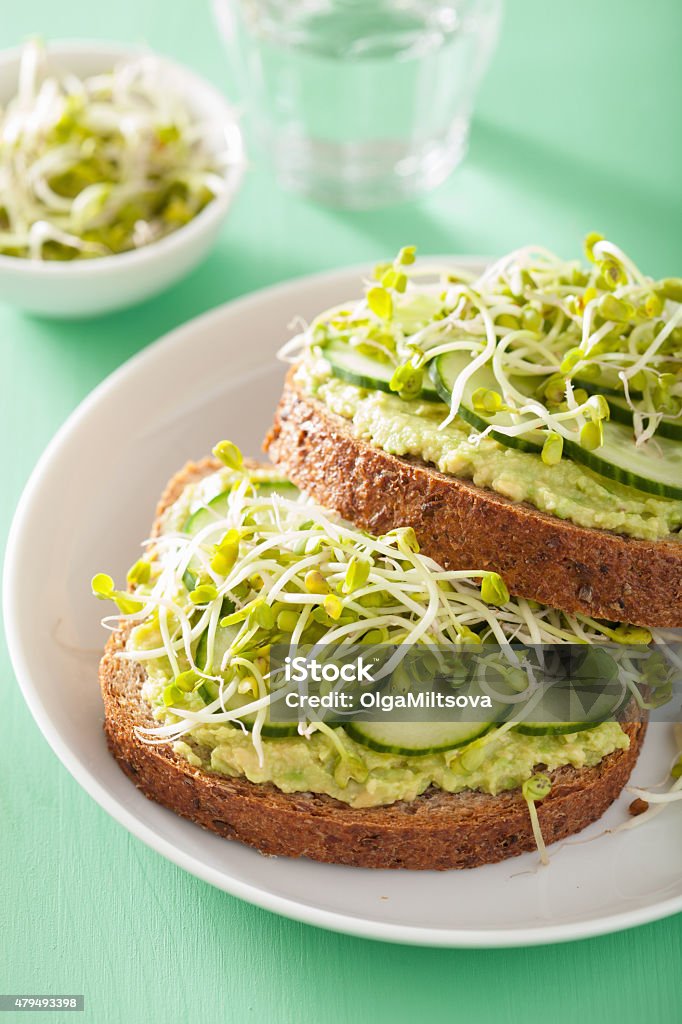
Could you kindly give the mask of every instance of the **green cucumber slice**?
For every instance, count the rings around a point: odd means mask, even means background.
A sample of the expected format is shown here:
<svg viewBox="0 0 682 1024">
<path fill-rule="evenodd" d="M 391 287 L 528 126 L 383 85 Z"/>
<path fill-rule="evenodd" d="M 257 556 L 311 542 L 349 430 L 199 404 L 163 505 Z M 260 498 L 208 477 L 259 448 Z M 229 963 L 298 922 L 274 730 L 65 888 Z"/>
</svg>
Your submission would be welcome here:
<svg viewBox="0 0 682 1024">
<path fill-rule="evenodd" d="M 344 724 L 344 730 L 357 742 L 376 751 L 409 756 L 420 756 L 448 750 L 467 744 L 487 732 L 491 723 L 431 722 L 412 723 L 408 722 L 365 722 L 351 721 Z"/>
<path fill-rule="evenodd" d="M 192 536 L 217 519 L 223 517 L 227 509 L 227 500 L 232 490 L 227 489 L 216 496 L 189 516 L 184 526 L 184 531 Z M 267 479 L 262 481 L 253 480 L 259 494 L 266 495 L 276 493 L 288 498 L 296 498 L 299 493 L 298 489 L 288 480 Z"/>
<path fill-rule="evenodd" d="M 390 364 L 363 354 L 359 353 L 348 344 L 336 341 L 329 341 L 321 350 L 324 358 L 329 364 L 334 376 L 356 386 L 370 390 L 378 390 L 391 394 L 396 394 L 389 386 L 395 368 Z M 419 397 L 426 401 L 440 402 L 440 398 L 433 384 L 426 377 L 423 389 Z"/>
<path fill-rule="evenodd" d="M 514 730 L 525 735 L 563 735 L 590 729 L 603 722 L 614 718 L 631 697 L 628 691 L 625 695 L 618 679 L 618 665 L 608 651 L 598 647 L 589 647 L 584 651 L 569 649 L 571 687 L 551 686 L 543 697 L 542 710 L 548 713 L 546 721 L 521 721 Z M 566 709 L 578 712 L 581 717 L 571 721 L 566 720 Z M 589 707 L 589 714 L 585 718 L 585 712 Z"/>
<path fill-rule="evenodd" d="M 608 396 L 608 400 L 612 420 L 628 425 L 632 425 L 633 419 L 633 413 L 623 396 Z M 676 440 L 682 440 L 682 418 L 669 418 L 663 417 L 658 424 L 655 437 L 664 437 Z"/>
<path fill-rule="evenodd" d="M 591 394 L 603 394 L 606 396 L 623 396 L 623 385 L 616 371 L 603 370 L 601 375 L 598 380 L 585 380 L 577 376 L 573 378 L 573 386 L 582 388 Z M 642 396 L 642 392 L 634 388 L 630 388 L 630 393 L 633 398 L 638 398 Z"/>
<path fill-rule="evenodd" d="M 612 719 L 622 705 L 622 693 L 607 690 L 597 695 L 591 708 L 589 718 L 572 721 L 562 720 L 562 714 L 558 708 L 565 709 L 566 704 L 565 695 L 561 698 L 558 693 L 556 699 L 557 707 L 557 714 L 552 717 L 551 710 L 553 695 L 551 690 L 543 702 L 544 709 L 550 711 L 549 720 L 544 722 L 529 721 L 520 723 L 514 728 L 517 732 L 527 735 L 560 735 L 583 731 L 593 728 L 602 722 Z M 571 696 L 571 700 L 575 697 L 579 712 L 581 709 L 580 694 L 587 696 L 590 691 L 586 688 L 577 688 Z"/>
<path fill-rule="evenodd" d="M 628 425 L 632 424 L 632 411 L 625 400 L 622 385 L 616 386 L 621 383 L 615 378 L 612 386 L 602 385 L 602 378 L 599 382 L 585 381 L 575 377 L 574 384 L 582 388 L 591 394 L 604 394 L 607 398 L 611 412 L 611 419 Z M 673 439 L 682 439 L 682 417 L 675 418 L 665 417 L 660 421 L 656 432 L 657 436 L 665 437 Z M 635 399 L 643 397 L 641 391 L 630 388 L 630 396 Z"/>
<path fill-rule="evenodd" d="M 536 736 L 544 736 L 566 735 L 588 730 L 594 728 L 608 716 L 602 719 L 588 722 L 563 722 L 527 723 L 515 727 L 515 731 L 523 735 Z"/>
<path fill-rule="evenodd" d="M 597 451 L 588 451 L 578 443 L 568 440 L 564 440 L 564 453 L 575 461 L 587 466 L 597 473 L 647 493 L 682 500 L 682 446 L 673 439 L 660 436 L 655 442 L 656 448 L 638 449 L 633 442 L 631 430 L 623 423 L 610 421 L 604 424 L 604 444 Z M 500 390 L 492 369 L 488 364 L 478 370 L 467 382 L 458 414 L 480 432 L 491 425 L 494 438 L 506 446 L 537 453 L 541 450 L 544 438 L 542 432 L 534 430 L 520 437 L 510 437 L 493 429 L 496 425 L 507 426 L 513 422 L 511 415 L 503 412 L 488 416 L 474 409 L 472 394 L 480 387 L 493 390 Z M 432 365 L 432 379 L 444 402 L 449 403 L 453 385 L 462 370 L 468 365 L 470 357 L 465 353 L 451 352 L 438 357 Z"/>
<path fill-rule="evenodd" d="M 239 631 L 240 626 L 236 625 L 224 627 L 218 625 L 216 629 L 212 664 L 207 666 L 208 629 L 201 635 L 195 653 L 195 659 L 197 666 L 203 671 L 219 673 L 223 657 Z M 231 609 L 226 609 L 223 614 L 229 614 Z M 235 606 L 229 601 L 232 612 Z"/>
</svg>

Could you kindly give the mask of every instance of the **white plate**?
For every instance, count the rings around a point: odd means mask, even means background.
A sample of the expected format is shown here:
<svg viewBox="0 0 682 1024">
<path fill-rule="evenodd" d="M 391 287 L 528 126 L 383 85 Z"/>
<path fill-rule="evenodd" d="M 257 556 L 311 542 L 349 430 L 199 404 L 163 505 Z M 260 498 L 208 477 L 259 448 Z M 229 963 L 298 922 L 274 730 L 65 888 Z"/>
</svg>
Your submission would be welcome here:
<svg viewBox="0 0 682 1024">
<path fill-rule="evenodd" d="M 600 934 L 656 919 L 682 909 L 679 851 L 682 844 L 682 814 L 676 805 L 644 828 L 554 848 L 551 867 L 537 870 L 537 857 L 529 854 L 496 866 L 449 873 L 372 871 L 269 858 L 206 832 L 145 799 L 124 776 L 105 748 L 97 674 L 98 654 L 106 636 L 98 623 L 103 607 L 89 595 L 89 579 L 98 570 L 121 578 L 148 529 L 155 503 L 167 479 L 188 458 L 200 456 L 222 437 L 233 438 L 248 454 L 257 455 L 278 396 L 283 373 L 274 356 L 294 315 L 307 316 L 357 293 L 360 271 L 355 269 L 299 280 L 241 299 L 187 324 L 125 364 L 83 402 L 51 443 L 32 476 L 19 505 L 9 540 L 5 574 L 5 607 L 7 634 L 14 667 L 29 707 L 51 746 L 79 783 L 121 824 L 168 859 L 216 886 L 263 907 L 312 924 L 376 939 L 440 946 L 497 946 L 545 943 Z M 641 784 L 663 778 L 673 754 L 669 725 L 652 728 L 634 778 Z M 627 795 L 579 839 L 596 837 L 605 827 L 626 819 Z M 42 586 L 34 586 L 33 566 Z"/>
</svg>

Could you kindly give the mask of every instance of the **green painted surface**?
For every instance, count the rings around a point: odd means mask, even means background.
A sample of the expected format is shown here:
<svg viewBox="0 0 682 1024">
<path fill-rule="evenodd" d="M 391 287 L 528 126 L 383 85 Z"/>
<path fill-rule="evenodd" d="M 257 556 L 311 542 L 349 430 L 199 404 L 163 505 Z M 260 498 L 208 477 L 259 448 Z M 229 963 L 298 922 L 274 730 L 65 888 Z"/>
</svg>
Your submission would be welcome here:
<svg viewBox="0 0 682 1024">
<path fill-rule="evenodd" d="M 399 948 L 321 932 L 252 908 L 186 875 L 124 832 L 84 794 L 48 749 L 17 691 L 4 647 L 0 653 L 3 719 L 0 798 L 0 991 L 85 992 L 90 1022 L 181 1024 L 186 1021 L 324 1022 L 436 1020 L 508 1022 L 676 1022 L 682 1018 L 682 916 L 612 937 L 534 950 L 478 952 Z M 131 311 L 84 323 L 55 323 L 0 307 L 1 436 L 4 483 L 0 496 L 3 535 L 29 470 L 55 430 L 84 395 L 122 361 L 172 326 L 247 290 L 313 270 L 385 256 L 407 241 L 426 251 L 496 253 L 532 238 L 571 254 L 589 228 L 609 233 L 653 274 L 682 274 L 682 144 L 678 128 L 682 97 L 679 63 L 682 7 L 677 0 L 649 3 L 579 0 L 562 8 L 535 0 L 510 2 L 501 45 L 480 99 L 468 161 L 445 186 L 418 204 L 366 214 L 336 213 L 278 193 L 261 167 L 254 165 L 216 250 L 206 263 L 173 291 Z M 206 3 L 119 0 L 114 6 L 73 0 L 5 4 L 0 25 L 0 47 L 14 45 L 33 32 L 49 38 L 80 36 L 142 41 L 202 71 L 223 88 L 229 77 Z M 15 1019 L 72 1020 L 72 1016 L 26 1014 Z"/>
</svg>

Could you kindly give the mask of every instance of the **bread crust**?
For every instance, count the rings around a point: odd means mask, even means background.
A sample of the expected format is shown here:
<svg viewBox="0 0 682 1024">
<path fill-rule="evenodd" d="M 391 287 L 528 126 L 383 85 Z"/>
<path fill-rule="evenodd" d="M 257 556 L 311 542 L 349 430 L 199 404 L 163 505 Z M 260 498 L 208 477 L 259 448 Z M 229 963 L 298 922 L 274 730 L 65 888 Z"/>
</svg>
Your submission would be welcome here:
<svg viewBox="0 0 682 1024">
<path fill-rule="evenodd" d="M 448 568 L 490 569 L 500 572 L 512 593 L 573 613 L 581 612 L 602 618 L 652 627 L 682 627 L 682 542 L 638 540 L 606 531 L 580 527 L 446 474 L 414 458 L 392 456 L 355 436 L 350 423 L 298 388 L 290 372 L 264 448 L 280 470 L 315 499 L 361 527 L 378 534 L 405 524 L 415 529 L 423 551 Z"/>
<path fill-rule="evenodd" d="M 151 745 L 137 738 L 136 727 L 155 724 L 149 707 L 140 696 L 145 677 L 143 666 L 116 657 L 126 642 L 125 630 L 119 630 L 110 638 L 100 665 L 100 682 L 105 712 L 104 728 L 109 748 L 124 772 L 146 796 L 186 818 L 226 838 L 238 840 L 265 854 L 308 858 L 319 861 L 372 868 L 438 869 L 468 868 L 499 861 L 536 848 L 527 808 L 519 789 L 494 796 L 475 792 L 449 794 L 433 787 L 413 801 L 357 810 L 329 796 L 309 793 L 286 794 L 271 784 L 254 784 L 241 777 L 230 778 L 195 767 L 172 751 L 171 744 Z M 550 795 L 537 808 L 545 842 L 552 843 L 579 831 L 600 817 L 622 790 L 636 761 L 647 728 L 644 722 L 630 722 L 624 726 L 630 738 L 629 750 L 612 752 L 595 767 L 582 769 L 566 766 L 549 773 L 553 783 Z M 156 533 L 159 528 L 159 517 L 187 485 L 218 466 L 212 459 L 189 464 L 169 483 L 157 509 Z"/>
</svg>

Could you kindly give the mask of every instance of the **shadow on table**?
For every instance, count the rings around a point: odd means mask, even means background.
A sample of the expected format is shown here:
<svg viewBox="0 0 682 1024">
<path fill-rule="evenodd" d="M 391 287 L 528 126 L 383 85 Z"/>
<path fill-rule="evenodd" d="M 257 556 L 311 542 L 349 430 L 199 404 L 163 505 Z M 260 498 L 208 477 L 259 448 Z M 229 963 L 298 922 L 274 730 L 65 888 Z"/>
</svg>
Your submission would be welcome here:
<svg viewBox="0 0 682 1024">
<path fill-rule="evenodd" d="M 490 248 L 497 249 L 511 222 L 518 243 L 549 241 L 558 235 L 581 235 L 590 230 L 610 231 L 624 248 L 637 247 L 636 257 L 657 261 L 651 270 L 662 273 L 677 260 L 677 234 L 669 228 L 680 208 L 679 197 L 653 191 L 629 176 L 627 166 L 613 170 L 616 155 L 602 152 L 566 153 L 537 138 L 488 121 L 474 123 L 469 155 L 448 181 L 418 202 L 367 212 L 335 211 L 336 216 L 379 243 L 382 252 L 390 254 L 408 241 L 431 253 L 457 252 L 490 255 Z M 537 224 L 546 225 L 540 235 Z"/>
</svg>

